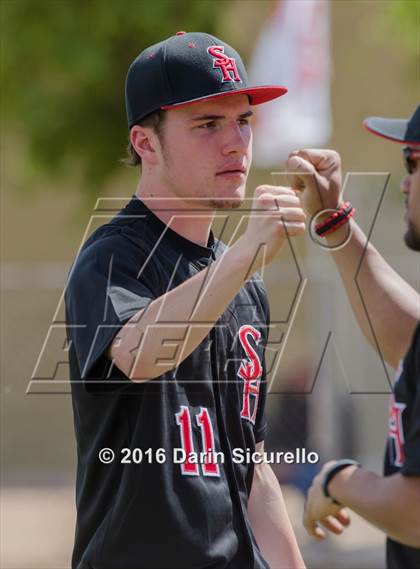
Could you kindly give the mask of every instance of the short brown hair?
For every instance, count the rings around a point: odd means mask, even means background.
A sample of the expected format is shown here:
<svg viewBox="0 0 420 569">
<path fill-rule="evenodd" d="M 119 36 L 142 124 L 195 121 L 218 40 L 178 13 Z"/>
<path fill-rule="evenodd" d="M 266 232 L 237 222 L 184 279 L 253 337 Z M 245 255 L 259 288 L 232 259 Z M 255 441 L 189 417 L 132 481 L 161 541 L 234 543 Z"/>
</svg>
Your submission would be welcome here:
<svg viewBox="0 0 420 569">
<path fill-rule="evenodd" d="M 146 127 L 150 127 L 157 135 L 160 141 L 162 141 L 162 132 L 165 116 L 165 111 L 158 109 L 160 110 L 155 111 L 148 115 L 136 124 L 140 126 Z M 131 143 L 130 138 L 127 147 L 127 157 L 121 161 L 128 166 L 141 166 L 142 161 L 140 156 L 139 156 Z"/>
</svg>

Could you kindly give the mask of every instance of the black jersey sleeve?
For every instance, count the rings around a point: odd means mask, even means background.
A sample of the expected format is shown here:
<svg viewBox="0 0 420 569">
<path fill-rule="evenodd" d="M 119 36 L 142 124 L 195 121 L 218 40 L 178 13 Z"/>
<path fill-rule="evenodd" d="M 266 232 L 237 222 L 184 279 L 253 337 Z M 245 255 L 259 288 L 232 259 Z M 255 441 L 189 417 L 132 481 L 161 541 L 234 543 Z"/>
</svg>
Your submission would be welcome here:
<svg viewBox="0 0 420 569">
<path fill-rule="evenodd" d="M 266 436 L 267 428 L 266 408 L 267 390 L 268 387 L 267 382 L 265 370 L 265 361 L 264 364 L 264 371 L 261 379 L 260 388 L 260 392 L 259 396 L 258 407 L 254 429 L 255 442 L 258 443 L 264 440 Z"/>
<path fill-rule="evenodd" d="M 121 327 L 139 311 L 144 308 L 156 297 L 156 277 L 148 259 L 148 252 L 136 246 L 124 235 L 124 231 L 115 229 L 111 234 L 98 239 L 82 250 L 70 273 L 65 294 L 67 330 L 69 342 L 75 353 L 81 379 L 86 380 L 85 384 L 88 392 L 90 384 L 98 380 L 106 380 L 109 384 L 115 380 L 128 379 L 114 366 L 105 354 Z"/>
<path fill-rule="evenodd" d="M 409 413 L 409 419 L 407 422 L 407 430 L 405 434 L 404 450 L 405 458 L 403 466 L 401 470 L 402 474 L 409 476 L 420 476 L 420 325 L 418 325 L 411 347 L 405 359 L 404 366 L 404 371 L 405 379 L 408 384 L 409 393 L 407 409 Z"/>
<path fill-rule="evenodd" d="M 265 348 L 268 338 L 270 322 L 270 315 L 269 304 L 266 290 L 263 281 L 259 278 L 256 282 L 259 297 L 265 317 L 265 334 L 264 332 L 265 341 L 262 365 L 263 363 L 263 372 L 260 384 L 260 392 L 258 404 L 258 408 L 254 428 L 254 434 L 256 443 L 263 441 L 266 437 L 267 427 L 266 406 L 268 387 L 268 382 L 266 373 Z"/>
</svg>

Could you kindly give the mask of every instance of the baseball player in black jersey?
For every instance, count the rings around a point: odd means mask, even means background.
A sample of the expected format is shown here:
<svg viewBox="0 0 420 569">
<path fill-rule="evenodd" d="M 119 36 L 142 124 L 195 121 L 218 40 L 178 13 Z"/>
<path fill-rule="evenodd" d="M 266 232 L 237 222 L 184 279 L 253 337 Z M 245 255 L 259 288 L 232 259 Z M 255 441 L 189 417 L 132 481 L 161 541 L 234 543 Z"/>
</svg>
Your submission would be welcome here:
<svg viewBox="0 0 420 569">
<path fill-rule="evenodd" d="M 228 211 L 241 205 L 251 161 L 251 107 L 280 96 L 287 90 L 279 86 L 250 86 L 240 56 L 223 41 L 204 33 L 180 33 L 144 50 L 131 65 L 126 80 L 126 104 L 130 134 L 131 162 L 142 166 L 142 174 L 135 195 L 113 219 L 95 231 L 84 244 L 70 271 L 65 294 L 71 380 L 78 460 L 76 492 L 77 518 L 72 569 L 269 569 L 304 567 L 276 478 L 267 463 L 255 464 L 245 452 L 263 451 L 267 389 L 264 353 L 268 334 L 269 310 L 264 284 L 256 271 L 274 258 L 288 237 L 304 233 L 305 216 L 298 197 L 290 188 L 261 186 L 255 191 L 250 219 L 243 235 L 229 248 L 214 237 L 211 227 L 216 208 Z"/>
<path fill-rule="evenodd" d="M 352 460 L 331 461 L 325 464 L 309 491 L 304 514 L 304 525 L 310 534 L 321 539 L 326 536 L 325 529 L 339 535 L 350 522 L 345 505 L 387 534 L 387 567 L 395 569 L 420 569 L 420 294 L 414 290 L 390 267 L 373 246 L 369 243 L 356 281 L 355 276 L 366 245 L 366 236 L 345 211 L 351 211 L 351 205 L 347 204 L 334 219 L 342 218 L 334 231 L 331 222 L 321 220 L 317 228 L 318 235 L 324 235 L 329 248 L 348 240 L 348 223 L 351 223 L 351 236 L 344 247 L 332 253 L 360 327 L 374 347 L 378 346 L 385 360 L 397 370 L 393 392 L 390 402 L 389 430 L 383 478 L 366 470 Z M 401 190 L 405 197 L 407 230 L 405 236 L 406 246 L 415 251 L 420 251 L 420 105 L 410 120 L 372 117 L 365 120 L 365 127 L 373 133 L 404 145 L 403 152 L 407 172 L 401 183 Z M 288 165 L 291 172 L 298 172 L 293 181 L 296 186 L 304 187 L 302 198 L 311 214 L 322 208 L 337 208 L 341 186 L 340 158 L 337 153 L 326 150 L 303 150 L 291 154 Z M 362 302 L 364 303 L 376 335 L 377 344 L 373 339 Z"/>
</svg>

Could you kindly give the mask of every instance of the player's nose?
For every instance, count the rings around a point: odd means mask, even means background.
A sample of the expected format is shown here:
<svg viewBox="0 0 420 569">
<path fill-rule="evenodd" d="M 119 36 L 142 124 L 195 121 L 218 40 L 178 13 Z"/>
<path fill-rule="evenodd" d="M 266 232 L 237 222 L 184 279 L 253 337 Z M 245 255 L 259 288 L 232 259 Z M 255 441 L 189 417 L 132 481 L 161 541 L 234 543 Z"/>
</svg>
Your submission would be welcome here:
<svg viewBox="0 0 420 569">
<path fill-rule="evenodd" d="M 245 129 L 239 125 L 236 121 L 232 121 L 226 129 L 225 137 L 223 143 L 222 150 L 223 154 L 227 155 L 233 153 L 246 154 L 249 146 L 251 137 L 249 129 Z"/>
</svg>

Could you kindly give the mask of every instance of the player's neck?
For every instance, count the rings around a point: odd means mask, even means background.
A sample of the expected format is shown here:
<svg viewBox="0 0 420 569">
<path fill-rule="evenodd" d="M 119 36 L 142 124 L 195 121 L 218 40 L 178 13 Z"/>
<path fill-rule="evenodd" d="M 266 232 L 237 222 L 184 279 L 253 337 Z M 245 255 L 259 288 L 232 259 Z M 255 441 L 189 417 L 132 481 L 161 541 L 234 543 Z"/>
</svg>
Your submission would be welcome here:
<svg viewBox="0 0 420 569">
<path fill-rule="evenodd" d="M 190 241 L 200 245 L 207 246 L 212 223 L 214 216 L 214 210 L 203 209 L 199 212 L 200 206 L 198 201 L 183 200 L 161 186 L 155 188 L 150 184 L 142 184 L 141 179 L 135 194 L 159 219 L 177 233 Z"/>
</svg>

